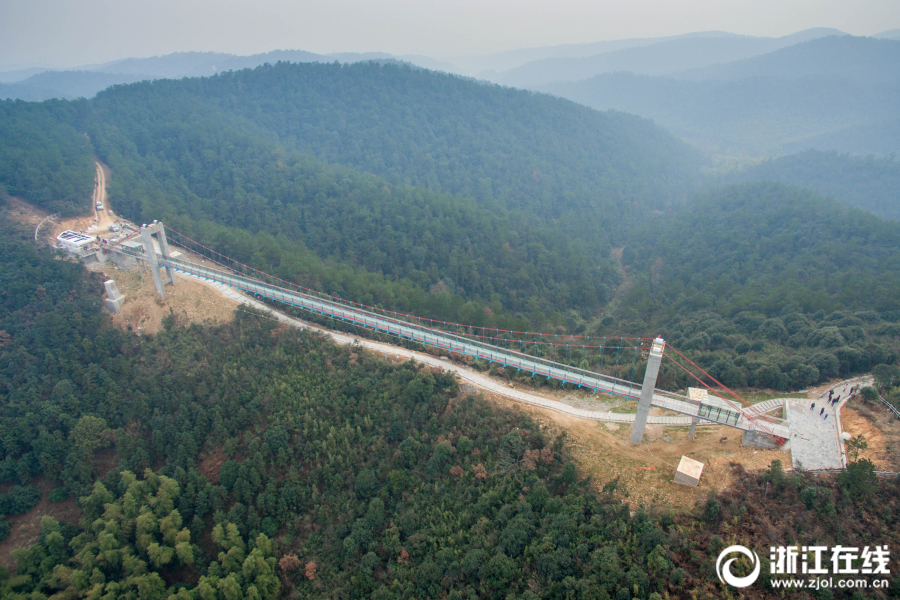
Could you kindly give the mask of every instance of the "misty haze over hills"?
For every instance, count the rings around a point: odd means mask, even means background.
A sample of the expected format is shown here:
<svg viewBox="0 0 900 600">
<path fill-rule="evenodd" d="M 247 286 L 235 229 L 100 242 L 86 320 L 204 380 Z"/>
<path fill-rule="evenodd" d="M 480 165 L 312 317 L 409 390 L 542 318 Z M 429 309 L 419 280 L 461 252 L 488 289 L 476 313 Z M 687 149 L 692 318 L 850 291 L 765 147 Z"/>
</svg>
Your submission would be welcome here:
<svg viewBox="0 0 900 600">
<path fill-rule="evenodd" d="M 514 50 L 492 54 L 453 58 L 451 62 L 420 55 L 395 55 L 379 52 L 318 54 L 301 50 L 281 50 L 246 56 L 214 52 L 182 52 L 147 58 L 130 58 L 69 69 L 31 68 L 0 73 L 0 98 L 17 98 L 35 101 L 54 97 L 65 98 L 88 97 L 114 83 L 129 83 L 143 79 L 209 76 L 222 71 L 243 69 L 280 61 L 295 62 L 338 62 L 350 63 L 368 60 L 396 60 L 410 63 L 420 67 L 475 77 L 515 87 L 531 87 L 545 83 L 585 79 L 605 72 L 626 71 L 644 74 L 665 74 L 753 56 L 818 37 L 844 34 L 838 30 L 817 28 L 778 38 L 742 36 L 725 32 L 700 32 L 668 37 L 631 39 Z M 893 31 L 878 35 L 891 36 Z"/>
<path fill-rule="evenodd" d="M 167 55 L 145 58 L 129 58 L 96 65 L 87 65 L 63 71 L 35 68 L 0 73 L 0 98 L 16 98 L 32 101 L 39 101 L 55 97 L 69 99 L 92 96 L 103 89 L 118 83 L 131 83 L 144 80 L 210 76 L 220 72 L 252 68 L 268 63 L 287 62 L 297 63 L 318 62 L 332 62 L 351 63 L 373 60 L 398 60 L 435 70 L 451 70 L 452 65 L 428 57 L 411 55 L 398 57 L 385 53 L 342 53 L 320 54 L 298 50 L 277 50 L 271 52 L 246 56 L 214 52 L 180 52 Z"/>
<path fill-rule="evenodd" d="M 315 63 L 398 62 L 548 93 L 600 110 L 617 110 L 649 118 L 711 156 L 736 157 L 740 160 L 783 156 L 808 150 L 834 153 L 824 163 L 851 159 L 843 154 L 888 156 L 900 150 L 900 118 L 895 107 L 900 106 L 900 30 L 886 31 L 871 37 L 855 37 L 835 29 L 814 28 L 777 38 L 746 36 L 714 31 L 655 38 L 639 38 L 521 49 L 485 55 L 452 58 L 450 63 L 425 56 L 397 56 L 381 52 L 317 54 L 300 50 L 281 50 L 246 56 L 212 52 L 181 52 L 157 57 L 125 59 L 58 72 L 36 68 L 0 73 L 0 97 L 38 101 L 50 98 L 87 98 L 112 85 L 148 80 L 206 76 L 280 62 Z M 849 184 L 832 186 L 838 197 L 860 206 L 867 205 L 858 196 L 842 194 Z M 880 214 L 893 214 L 884 208 L 888 186 L 878 182 Z M 816 170 L 808 165 L 826 155 L 812 154 L 804 160 L 807 170 Z M 786 170 L 759 171 L 777 179 Z M 778 180 L 795 183 L 789 176 Z M 848 163 L 847 172 L 857 168 Z"/>
<path fill-rule="evenodd" d="M 616 109 L 648 117 L 704 150 L 714 154 L 751 157 L 774 156 L 810 149 L 830 150 L 860 154 L 889 154 L 900 150 L 900 141 L 897 108 L 900 104 L 900 41 L 848 36 L 830 36 L 786 47 L 771 53 L 731 63 L 676 73 L 667 77 L 614 73 L 601 75 L 582 81 L 551 84 L 535 88 L 602 110 Z"/>
<path fill-rule="evenodd" d="M 495 82 L 518 87 L 532 87 L 559 81 L 573 81 L 585 79 L 596 75 L 623 71 L 649 75 L 667 75 L 690 69 L 735 61 L 760 55 L 809 40 L 832 35 L 847 35 L 842 32 L 832 29 L 813 29 L 778 38 L 752 37 L 727 34 L 698 34 L 605 52 L 582 58 L 573 57 L 555 58 L 534 61 L 498 74 L 482 74 L 485 78 Z"/>
</svg>

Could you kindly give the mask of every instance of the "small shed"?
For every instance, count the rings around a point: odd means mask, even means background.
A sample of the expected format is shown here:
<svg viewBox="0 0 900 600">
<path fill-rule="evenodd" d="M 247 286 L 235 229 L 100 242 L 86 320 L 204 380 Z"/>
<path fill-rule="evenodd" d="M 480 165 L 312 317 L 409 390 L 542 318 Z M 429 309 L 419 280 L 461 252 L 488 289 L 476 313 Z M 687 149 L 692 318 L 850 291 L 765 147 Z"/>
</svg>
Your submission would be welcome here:
<svg viewBox="0 0 900 600">
<path fill-rule="evenodd" d="M 703 471 L 704 463 L 695 460 L 683 455 L 676 471 L 673 482 L 691 486 L 698 486 Z"/>
<path fill-rule="evenodd" d="M 57 240 L 61 249 L 74 254 L 82 255 L 89 249 L 94 240 L 92 237 L 69 230 L 65 230 L 57 236 Z"/>
</svg>

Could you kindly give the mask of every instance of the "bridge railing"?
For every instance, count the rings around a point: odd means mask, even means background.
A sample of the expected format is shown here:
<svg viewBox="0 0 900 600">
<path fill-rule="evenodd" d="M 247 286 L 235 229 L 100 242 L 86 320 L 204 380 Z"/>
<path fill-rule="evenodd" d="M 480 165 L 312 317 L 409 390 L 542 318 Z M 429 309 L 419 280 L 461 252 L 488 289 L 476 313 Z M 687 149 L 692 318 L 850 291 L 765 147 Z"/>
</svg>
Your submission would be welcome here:
<svg viewBox="0 0 900 600">
<path fill-rule="evenodd" d="M 641 388 L 640 384 L 549 360 L 522 352 L 493 345 L 449 332 L 440 331 L 419 324 L 390 317 L 324 298 L 285 288 L 241 274 L 227 274 L 221 271 L 179 259 L 161 259 L 160 262 L 181 270 L 187 270 L 208 278 L 226 279 L 251 292 L 290 304 L 298 304 L 298 300 L 305 301 L 310 309 L 378 329 L 389 329 L 390 333 L 452 352 L 456 352 L 556 379 L 634 399 L 639 397 Z"/>
<path fill-rule="evenodd" d="M 641 384 L 556 362 L 522 352 L 489 344 L 460 335 L 427 327 L 419 324 L 371 312 L 350 304 L 338 302 L 331 298 L 282 287 L 229 269 L 207 267 L 185 259 L 161 259 L 160 263 L 198 276 L 228 284 L 251 293 L 374 329 L 380 330 L 424 344 L 482 359 L 576 385 L 632 399 L 639 399 L 642 388 Z M 653 405 L 721 424 L 764 430 L 768 428 L 747 417 L 741 411 L 704 403 L 675 393 L 656 389 L 653 396 Z M 127 251 L 135 256 L 144 255 L 136 251 Z"/>
</svg>

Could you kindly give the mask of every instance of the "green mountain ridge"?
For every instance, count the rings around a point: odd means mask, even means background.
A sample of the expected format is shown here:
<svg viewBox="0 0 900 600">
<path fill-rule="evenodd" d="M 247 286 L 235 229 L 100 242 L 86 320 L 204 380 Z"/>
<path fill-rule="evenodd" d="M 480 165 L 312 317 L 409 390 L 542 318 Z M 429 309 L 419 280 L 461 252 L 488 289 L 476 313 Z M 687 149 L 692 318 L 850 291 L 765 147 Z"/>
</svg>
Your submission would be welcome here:
<svg viewBox="0 0 900 600">
<path fill-rule="evenodd" d="M 862 208 L 882 217 L 895 220 L 900 219 L 900 165 L 895 158 L 880 159 L 873 156 L 863 157 L 811 150 L 800 154 L 766 160 L 760 164 L 725 174 L 720 179 L 725 182 L 743 182 L 769 180 L 807 188 L 832 197 L 845 204 Z"/>
<path fill-rule="evenodd" d="M 181 82 L 167 81 L 118 88 L 98 96 L 97 106 L 107 102 L 144 101 L 143 94 L 200 98 L 273 132 L 287 147 L 312 154 L 325 161 L 340 163 L 385 177 L 390 181 L 475 197 L 478 201 L 497 200 L 511 208 L 526 209 L 556 219 L 567 212 L 594 209 L 596 218 L 618 218 L 635 202 L 644 209 L 651 200 L 656 208 L 680 199 L 690 187 L 701 158 L 668 134 L 643 119 L 617 113 L 603 114 L 541 95 L 470 81 L 455 76 L 398 66 L 317 64 L 299 65 L 281 63 L 252 70 Z"/>
<path fill-rule="evenodd" d="M 813 194 L 765 184 L 724 189 L 688 199 L 687 192 L 700 177 L 695 154 L 650 123 L 617 113 L 603 114 L 561 100 L 394 65 L 279 65 L 198 80 L 148 82 L 112 88 L 90 101 L 37 105 L 5 103 L 9 123 L 21 122 L 65 137 L 71 165 L 88 164 L 92 151 L 113 169 L 109 199 L 118 213 L 139 223 L 157 219 L 230 257 L 283 278 L 355 301 L 453 322 L 506 329 L 599 335 L 646 334 L 649 329 L 677 332 L 709 313 L 728 323 L 743 311 L 775 318 L 788 309 L 817 324 L 835 311 L 876 312 L 873 321 L 841 342 L 869 358 L 840 363 L 845 374 L 890 360 L 896 346 L 891 314 L 897 310 L 896 225 L 844 209 Z M 778 388 L 805 384 L 788 361 L 812 359 L 813 350 L 778 336 L 758 346 L 787 378 L 768 378 Z M 53 164 L 40 142 L 13 142 L 11 156 L 38 165 Z M 837 372 L 835 352 L 825 347 L 825 362 L 803 373 L 817 382 Z M 729 346 L 700 344 L 709 357 L 736 356 L 742 338 L 733 338 Z M 613 259 L 612 248 L 625 246 L 624 275 Z M 76 180 L 63 180 L 77 199 Z"/>
</svg>

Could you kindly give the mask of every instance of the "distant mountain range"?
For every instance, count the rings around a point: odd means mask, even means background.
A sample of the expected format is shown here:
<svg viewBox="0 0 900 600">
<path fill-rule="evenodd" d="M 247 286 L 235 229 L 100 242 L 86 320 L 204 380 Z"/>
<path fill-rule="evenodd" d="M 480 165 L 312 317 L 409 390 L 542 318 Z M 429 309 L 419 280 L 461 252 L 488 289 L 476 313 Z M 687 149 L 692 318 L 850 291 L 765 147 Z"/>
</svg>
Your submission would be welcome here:
<svg viewBox="0 0 900 600">
<path fill-rule="evenodd" d="M 842 32 L 832 29 L 813 29 L 778 38 L 752 37 L 748 36 L 696 34 L 618 49 L 610 49 L 592 56 L 548 58 L 531 62 L 501 73 L 482 73 L 485 78 L 495 82 L 516 87 L 537 87 L 555 82 L 583 80 L 604 73 L 626 72 L 649 75 L 669 75 L 682 71 L 754 57 L 813 39 L 834 35 L 847 35 Z"/>
<path fill-rule="evenodd" d="M 156 79 L 179 79 L 185 77 L 210 76 L 220 72 L 252 68 L 268 63 L 273 64 L 280 61 L 293 63 L 330 62 L 352 63 L 372 60 L 406 62 L 434 70 L 448 70 L 453 65 L 422 56 L 396 56 L 385 53 L 343 53 L 319 54 L 298 50 L 278 50 L 266 53 L 244 56 L 213 52 L 183 52 L 148 58 L 131 58 L 94 65 L 87 65 L 71 70 L 54 70 L 34 68 L 0 73 L 0 98 L 15 98 L 32 101 L 39 101 L 51 98 L 73 99 L 80 97 L 91 97 L 98 92 L 114 84 Z"/>
<path fill-rule="evenodd" d="M 603 74 L 589 79 L 534 87 L 601 110 L 614 109 L 649 117 L 682 138 L 713 154 L 756 157 L 781 155 L 811 149 L 867 154 L 872 153 L 886 155 L 900 150 L 900 40 L 846 36 L 831 36 L 800 43 L 764 55 L 725 64 L 678 72 L 665 77 L 621 73 Z"/>
<path fill-rule="evenodd" d="M 845 36 L 820 38 L 806 43 L 801 43 L 748 59 L 675 73 L 674 78 L 697 80 L 734 81 L 757 78 L 797 79 L 815 77 L 830 77 L 868 84 L 900 81 L 900 45 L 894 40 Z"/>
<path fill-rule="evenodd" d="M 775 156 L 811 149 L 887 155 L 900 148 L 900 30 L 890 30 L 868 38 L 851 36 L 838 30 L 817 28 L 778 38 L 742 36 L 724 32 L 700 32 L 668 37 L 631 39 L 514 50 L 495 54 L 453 58 L 449 63 L 424 56 L 380 53 L 343 53 L 319 54 L 298 50 L 282 50 L 247 56 L 210 52 L 186 52 L 147 58 L 131 58 L 64 71 L 30 68 L 0 74 L 0 97 L 38 101 L 50 98 L 90 97 L 111 85 L 146 80 L 205 76 L 280 62 L 301 63 L 398 62 L 553 94 L 602 110 L 613 109 L 650 118 L 679 136 L 713 155 L 756 157 Z"/>
<path fill-rule="evenodd" d="M 844 34 L 836 29 L 810 29 L 780 38 L 751 37 L 715 31 L 654 38 L 639 38 L 521 49 L 486 55 L 459 57 L 446 61 L 420 55 L 394 55 L 380 52 L 319 54 L 300 50 L 281 50 L 246 56 L 214 52 L 182 52 L 147 58 L 130 58 L 99 64 L 83 65 L 69 69 L 31 68 L 0 72 L 0 98 L 14 98 L 37 101 L 54 97 L 70 99 L 83 96 L 88 97 L 110 85 L 148 79 L 210 76 L 223 71 L 251 68 L 267 63 L 284 62 L 334 62 L 351 63 L 370 60 L 392 60 L 409 63 L 424 68 L 475 77 L 515 87 L 532 87 L 552 82 L 586 79 L 605 72 L 626 71 L 642 74 L 661 75 L 759 55 L 780 48 L 818 37 Z M 889 37 L 897 32 L 884 32 L 881 36 Z"/>
</svg>

